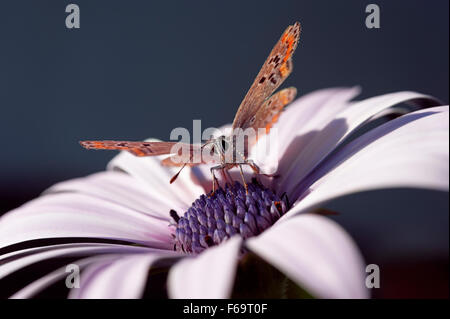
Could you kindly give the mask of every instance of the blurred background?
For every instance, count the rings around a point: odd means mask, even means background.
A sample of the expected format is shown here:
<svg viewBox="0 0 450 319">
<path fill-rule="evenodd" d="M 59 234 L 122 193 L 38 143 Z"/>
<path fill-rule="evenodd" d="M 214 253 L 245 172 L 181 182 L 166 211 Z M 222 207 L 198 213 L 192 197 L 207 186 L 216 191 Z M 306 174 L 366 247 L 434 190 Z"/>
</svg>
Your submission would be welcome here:
<svg viewBox="0 0 450 319">
<path fill-rule="evenodd" d="M 85 152 L 77 143 L 83 139 L 119 139 L 140 140 L 150 137 L 168 139 L 172 127 L 192 128 L 192 119 L 201 119 L 204 128 L 231 122 L 238 106 L 275 42 L 286 26 L 298 20 L 303 27 L 300 43 L 294 58 L 294 72 L 283 86 L 297 86 L 300 95 L 322 88 L 361 85 L 363 98 L 401 90 L 412 90 L 433 95 L 448 105 L 449 69 L 449 4 L 448 0 L 422 1 L 281 1 L 214 1 L 206 0 L 184 1 L 153 1 L 73 0 L 80 7 L 81 29 L 67 29 L 65 25 L 67 1 L 40 1 L 8 0 L 0 3 L 0 136 L 3 142 L 0 159 L 0 215 L 37 196 L 53 183 L 103 170 L 115 152 Z M 374 298 L 448 297 L 449 202 L 447 193 L 418 190 L 397 189 L 370 192 L 349 196 L 334 201 L 327 206 L 341 213 L 333 218 L 348 230 L 358 243 L 368 263 L 378 264 L 381 269 L 381 289 L 374 289 Z M 381 11 L 381 29 L 367 29 L 365 8 L 370 3 L 378 4 Z"/>
</svg>

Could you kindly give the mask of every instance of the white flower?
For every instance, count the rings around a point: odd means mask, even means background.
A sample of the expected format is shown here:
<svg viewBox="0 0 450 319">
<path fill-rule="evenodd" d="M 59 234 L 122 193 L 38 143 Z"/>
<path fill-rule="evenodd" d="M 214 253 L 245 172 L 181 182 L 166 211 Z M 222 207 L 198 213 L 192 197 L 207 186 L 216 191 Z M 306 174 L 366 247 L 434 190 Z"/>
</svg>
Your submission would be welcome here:
<svg viewBox="0 0 450 319">
<path fill-rule="evenodd" d="M 81 269 L 81 288 L 69 290 L 69 298 L 138 298 L 142 296 L 150 269 L 168 269 L 167 286 L 169 298 L 226 298 L 231 296 L 235 276 L 243 251 L 250 251 L 272 265 L 313 296 L 323 298 L 365 298 L 370 295 L 365 287 L 364 262 L 354 242 L 340 226 L 325 217 L 309 213 L 330 199 L 356 192 L 381 188 L 412 187 L 449 190 L 449 110 L 431 97 L 411 92 L 387 94 L 358 102 L 349 102 L 359 91 L 355 88 L 338 88 L 313 92 L 295 101 L 282 115 L 277 125 L 280 144 L 280 157 L 254 158 L 263 167 L 278 167 L 278 177 L 270 181 L 269 188 L 279 195 L 285 192 L 293 205 L 275 224 L 254 237 L 243 238 L 238 234 L 198 254 L 189 254 L 173 250 L 174 240 L 169 211 L 185 212 L 194 200 L 209 190 L 210 182 L 207 167 L 194 168 L 182 173 L 176 183 L 168 185 L 175 170 L 161 167 L 158 158 L 137 158 L 122 152 L 110 162 L 107 171 L 54 185 L 42 196 L 4 215 L 0 220 L 0 278 L 7 278 L 33 264 L 60 257 L 70 257 Z M 393 106 L 405 102 L 411 102 L 427 108 L 404 115 L 373 129 L 343 146 L 343 142 L 357 129 L 378 117 L 394 111 Z M 49 273 L 15 292 L 12 298 L 29 298 L 66 277 L 65 264 L 57 269 L 49 269 Z"/>
</svg>

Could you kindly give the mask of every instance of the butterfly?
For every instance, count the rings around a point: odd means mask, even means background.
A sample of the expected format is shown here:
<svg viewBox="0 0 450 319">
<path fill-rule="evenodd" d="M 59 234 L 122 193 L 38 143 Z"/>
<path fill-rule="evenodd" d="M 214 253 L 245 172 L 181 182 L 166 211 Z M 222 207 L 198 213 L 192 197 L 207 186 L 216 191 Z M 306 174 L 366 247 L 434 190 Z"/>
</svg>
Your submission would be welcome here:
<svg viewBox="0 0 450 319">
<path fill-rule="evenodd" d="M 287 88 L 274 93 L 276 89 L 280 86 L 293 70 L 292 57 L 297 46 L 301 30 L 300 24 L 297 22 L 287 27 L 273 48 L 240 105 L 231 126 L 234 131 L 252 129 L 259 132 L 261 128 L 265 129 L 265 133 L 269 133 L 270 129 L 277 121 L 284 107 L 293 101 L 298 91 L 293 87 Z M 216 171 L 221 171 L 226 178 L 230 178 L 227 171 L 238 166 L 246 191 L 247 187 L 243 174 L 242 165 L 248 165 L 255 174 L 261 174 L 259 168 L 248 156 L 249 148 L 254 144 L 250 143 L 244 143 L 243 148 L 238 148 L 236 134 L 213 137 L 201 145 L 193 144 L 185 144 L 177 142 L 148 141 L 142 142 L 120 141 L 80 141 L 81 146 L 88 149 L 125 150 L 139 157 L 163 155 L 171 155 L 161 161 L 163 166 L 181 166 L 180 170 L 171 179 L 169 183 L 173 183 L 186 165 L 193 166 L 206 163 L 203 154 L 209 154 L 218 165 L 211 167 L 210 171 L 213 183 L 212 188 L 212 194 L 218 182 L 214 173 Z M 201 160 L 193 161 L 194 157 Z M 231 158 L 226 154 L 232 154 Z"/>
</svg>

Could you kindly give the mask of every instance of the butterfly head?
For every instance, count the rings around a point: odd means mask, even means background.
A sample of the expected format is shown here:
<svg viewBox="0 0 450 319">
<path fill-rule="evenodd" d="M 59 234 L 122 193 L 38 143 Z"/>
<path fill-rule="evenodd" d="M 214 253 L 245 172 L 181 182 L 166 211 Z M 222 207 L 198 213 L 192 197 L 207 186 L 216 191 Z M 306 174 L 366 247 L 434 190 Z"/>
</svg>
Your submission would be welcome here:
<svg viewBox="0 0 450 319">
<path fill-rule="evenodd" d="M 231 143 L 230 139 L 227 137 L 223 135 L 222 135 L 218 137 L 213 141 L 212 151 L 216 154 L 221 155 L 225 155 L 225 153 L 229 150 Z"/>
</svg>

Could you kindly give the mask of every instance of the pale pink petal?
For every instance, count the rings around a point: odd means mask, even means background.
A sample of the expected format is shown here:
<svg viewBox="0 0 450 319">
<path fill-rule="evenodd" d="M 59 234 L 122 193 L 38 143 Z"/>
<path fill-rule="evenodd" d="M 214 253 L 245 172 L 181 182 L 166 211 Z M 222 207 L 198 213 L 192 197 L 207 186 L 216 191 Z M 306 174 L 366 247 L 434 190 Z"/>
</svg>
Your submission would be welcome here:
<svg viewBox="0 0 450 319">
<path fill-rule="evenodd" d="M 366 298 L 370 295 L 365 287 L 365 268 L 363 259 L 357 247 L 349 235 L 336 223 L 322 216 L 310 214 L 304 214 L 276 224 L 259 236 L 250 239 L 245 243 L 249 249 L 271 264 L 315 297 L 320 298 Z"/>
<path fill-rule="evenodd" d="M 283 175 L 301 151 L 315 136 L 318 132 L 334 119 L 337 114 L 349 106 L 349 101 L 361 92 L 358 86 L 352 88 L 335 88 L 319 90 L 305 95 L 299 98 L 289 105 L 281 115 L 279 120 L 271 130 L 270 135 L 276 134 L 278 142 L 277 149 L 267 156 L 259 149 L 264 146 L 265 138 L 261 139 L 253 150 L 251 158 L 259 165 L 264 172 L 272 172 L 276 166 L 278 174 Z"/>
<path fill-rule="evenodd" d="M 80 193 L 118 204 L 145 214 L 169 221 L 170 217 L 169 213 L 170 209 L 180 209 L 168 200 L 157 196 L 148 185 L 123 172 L 111 171 L 107 171 L 90 175 L 86 177 L 69 180 L 56 184 L 46 191 L 46 194 L 65 192 L 73 192 Z"/>
<path fill-rule="evenodd" d="M 187 298 L 192 299 L 199 298 L 210 299 L 229 298 L 234 282 L 235 274 L 238 262 L 238 257 L 242 243 L 242 239 L 238 236 L 235 236 L 220 245 L 209 248 L 194 258 L 186 258 L 173 266 L 170 270 L 168 278 L 168 289 L 169 297 L 174 298 Z"/>
<path fill-rule="evenodd" d="M 165 251 L 144 247 L 110 244 L 88 243 L 75 243 L 73 244 L 63 244 L 44 247 L 39 247 L 15 251 L 1 256 L 2 265 L 0 268 L 0 279 L 20 269 L 38 262 L 53 258 L 101 254 L 122 253 L 130 254 L 140 252 L 144 253 L 149 253 L 153 252 L 158 253 L 165 253 Z M 25 257 L 21 257 L 24 253 Z"/>
<path fill-rule="evenodd" d="M 146 245 L 157 248 L 171 249 L 171 233 L 166 220 L 157 219 L 153 217 L 122 206 L 112 202 L 81 194 L 62 193 L 44 196 L 36 199 L 2 216 L 0 220 L 0 247 L 28 240 L 44 238 L 73 237 L 88 237 L 125 240 Z"/>
<path fill-rule="evenodd" d="M 101 262 L 89 265 L 86 269 L 81 272 L 81 276 L 80 289 L 72 289 L 69 295 L 70 298 L 93 299 L 134 299 L 142 297 L 150 268 L 154 262 L 164 258 L 171 258 L 175 263 L 175 258 L 180 258 L 180 255 L 174 252 L 167 252 L 163 254 L 138 254 L 122 256 L 118 256 L 114 259 L 104 260 Z"/>
<path fill-rule="evenodd" d="M 281 139 L 284 140 L 292 139 L 296 136 L 307 132 L 316 127 L 323 126 L 336 114 L 343 110 L 350 105 L 350 100 L 357 96 L 361 91 L 359 87 L 337 87 L 317 90 L 299 97 L 285 109 L 281 115 L 277 125 Z M 316 123 L 311 123 L 312 120 Z M 287 145 L 283 145 L 285 148 Z"/>
<path fill-rule="evenodd" d="M 58 282 L 67 278 L 68 274 L 66 271 L 66 265 L 48 274 L 29 284 L 14 294 L 9 298 L 14 299 L 28 299 L 32 298 L 45 289 Z M 106 260 L 112 260 L 118 257 L 115 255 L 98 255 L 80 260 L 76 261 L 76 265 L 78 265 L 81 269 L 89 265 L 94 263 L 98 263 L 102 262 Z"/>
<path fill-rule="evenodd" d="M 411 113 L 381 126 L 362 136 L 345 146 L 336 154 L 320 169 L 315 172 L 319 179 L 312 184 L 305 194 L 283 218 L 306 211 L 336 197 L 356 192 L 385 188 L 405 187 L 424 188 L 449 191 L 449 118 L 448 107 L 438 107 Z"/>
<path fill-rule="evenodd" d="M 163 199 L 181 209 L 187 209 L 195 199 L 204 193 L 204 189 L 191 173 L 189 167 L 185 167 L 183 172 L 180 174 L 175 182 L 171 184 L 169 183 L 172 177 L 178 172 L 179 168 L 175 167 L 163 167 L 159 162 L 167 156 L 139 157 L 134 156 L 127 152 L 121 152 L 108 164 L 108 168 L 112 170 L 120 170 L 124 171 L 143 183 L 147 184 L 149 188 L 155 196 Z"/>
<path fill-rule="evenodd" d="M 440 103 L 433 98 L 422 94 L 411 92 L 400 92 L 375 97 L 355 103 L 339 112 L 329 119 L 328 123 L 321 123 L 321 125 L 311 130 L 308 134 L 314 134 L 313 139 L 308 139 L 308 143 L 302 143 L 302 149 L 296 148 L 297 154 L 287 170 L 283 172 L 282 177 L 276 181 L 277 185 L 276 188 L 281 192 L 287 191 L 288 195 L 292 195 L 296 185 L 308 174 L 349 135 L 364 124 L 388 108 L 395 106 L 397 104 L 406 102 L 419 104 L 422 106 L 434 106 Z"/>
</svg>

